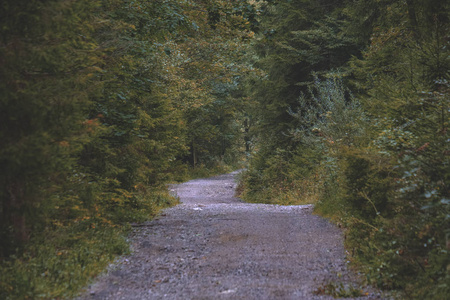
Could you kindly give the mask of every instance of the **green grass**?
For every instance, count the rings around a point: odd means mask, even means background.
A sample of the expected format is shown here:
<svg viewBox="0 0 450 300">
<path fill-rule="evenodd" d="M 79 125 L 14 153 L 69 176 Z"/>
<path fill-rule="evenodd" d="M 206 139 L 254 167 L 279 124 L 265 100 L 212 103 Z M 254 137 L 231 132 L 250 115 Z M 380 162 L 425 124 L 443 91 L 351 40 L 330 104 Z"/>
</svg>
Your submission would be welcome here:
<svg viewBox="0 0 450 300">
<path fill-rule="evenodd" d="M 222 163 L 218 163 L 211 167 L 209 167 L 202 165 L 198 166 L 194 168 L 189 168 L 187 172 L 187 177 L 185 178 L 189 180 L 194 179 L 201 178 L 205 178 L 217 175 L 225 174 L 233 171 L 232 167 Z"/>
<path fill-rule="evenodd" d="M 127 209 L 128 213 L 117 211 L 113 212 L 122 218 L 115 218 L 118 223 L 108 222 L 102 219 L 87 218 L 58 225 L 50 226 L 42 232 L 33 236 L 30 241 L 20 253 L 3 259 L 0 263 L 0 299 L 10 300 L 17 299 L 58 299 L 74 297 L 96 276 L 102 272 L 117 256 L 129 253 L 129 245 L 126 238 L 131 227 L 129 223 L 147 220 L 152 218 L 163 208 L 177 203 L 176 199 L 170 196 L 167 191 L 153 191 L 152 195 L 140 200 L 141 204 L 139 209 Z"/>
<path fill-rule="evenodd" d="M 118 255 L 126 254 L 129 250 L 125 237 L 127 231 L 125 228 L 105 226 L 97 228 L 75 228 L 80 226 L 73 228 L 63 228 L 53 231 L 46 231 L 43 235 L 33 239 L 26 248 L 25 253 L 19 257 L 12 256 L 1 263 L 0 286 L 0 299 L 45 299 L 64 298 L 74 296 L 78 290 L 87 284 L 89 279 L 97 275 Z"/>
</svg>

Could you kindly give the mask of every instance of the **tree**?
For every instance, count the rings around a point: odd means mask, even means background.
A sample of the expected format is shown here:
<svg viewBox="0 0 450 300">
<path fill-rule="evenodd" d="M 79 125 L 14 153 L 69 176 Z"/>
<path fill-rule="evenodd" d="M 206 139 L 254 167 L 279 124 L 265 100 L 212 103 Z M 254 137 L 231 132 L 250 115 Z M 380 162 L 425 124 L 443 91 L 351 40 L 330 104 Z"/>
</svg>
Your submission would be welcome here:
<svg viewBox="0 0 450 300">
<path fill-rule="evenodd" d="M 75 162 L 73 156 L 89 138 L 88 131 L 93 129 L 85 114 L 85 107 L 90 105 L 89 94 L 97 88 L 90 86 L 92 76 L 95 72 L 95 62 L 99 59 L 95 43 L 90 37 L 91 9 L 96 6 L 96 1 L 79 1 L 75 3 L 56 1 L 6 1 L 2 3 L 1 17 L 1 44 L 0 49 L 1 79 L 0 88 L 1 100 L 0 104 L 1 132 L 0 166 L 2 170 L 0 177 L 0 194 L 2 205 L 0 212 L 2 241 L 12 241 L 2 245 L 4 255 L 9 252 L 17 245 L 27 240 L 31 229 L 37 224 L 36 219 L 42 216 L 41 208 L 46 206 L 50 192 L 73 166 Z M 55 10 L 62 13 L 54 14 Z"/>
<path fill-rule="evenodd" d="M 380 249 L 379 258 L 388 266 L 384 272 L 372 272 L 372 276 L 382 284 L 389 287 L 396 286 L 412 291 L 412 297 L 438 299 L 448 293 L 448 285 L 442 283 L 446 280 L 445 269 L 449 262 L 443 253 L 447 235 L 448 221 L 445 216 L 449 210 L 445 200 L 448 196 L 448 158 L 445 142 L 447 138 L 448 114 L 444 108 L 448 106 L 448 70 L 450 62 L 448 52 L 449 4 L 439 1 L 388 1 L 384 8 L 386 13 L 373 19 L 371 38 L 367 49 L 361 58 L 354 58 L 351 63 L 364 107 L 371 117 L 370 130 L 373 144 L 378 153 L 375 157 L 387 156 L 392 159 L 389 168 L 396 171 L 390 175 L 396 186 L 392 188 L 389 203 L 391 210 L 398 213 L 387 216 L 381 223 L 383 228 L 396 227 L 397 229 L 379 236 L 375 242 Z M 424 282 L 431 278 L 430 283 L 422 286 L 411 284 L 411 282 Z M 403 255 L 389 257 L 391 252 L 401 253 L 408 251 Z M 388 280 L 385 272 L 395 277 L 396 281 Z M 367 259 L 373 252 L 363 253 L 363 259 Z M 362 16 L 355 12 L 354 19 L 359 21 Z M 392 245 L 385 241 L 396 241 Z"/>
<path fill-rule="evenodd" d="M 187 19 L 192 20 L 192 26 L 179 33 L 174 33 L 166 43 L 161 44 L 161 49 L 167 54 L 160 57 L 168 71 L 167 80 L 171 81 L 172 85 L 169 91 L 179 110 L 183 112 L 187 130 L 186 135 L 190 153 L 182 158 L 194 167 L 200 164 L 211 166 L 227 157 L 229 164 L 233 152 L 238 150 L 238 140 L 242 141 L 241 132 L 242 123 L 241 116 L 245 105 L 242 90 L 240 86 L 247 74 L 254 72 L 246 59 L 250 40 L 254 34 L 251 28 L 254 26 L 255 8 L 246 1 L 188 1 L 183 3 L 183 10 Z"/>
<path fill-rule="evenodd" d="M 256 103 L 256 119 L 254 131 L 259 142 L 256 147 L 260 153 L 251 160 L 250 169 L 253 169 L 255 178 L 248 179 L 260 182 L 253 188 L 264 191 L 264 187 L 272 184 L 259 179 L 289 181 L 294 180 L 293 172 L 289 171 L 290 161 L 294 160 L 295 153 L 302 152 L 299 148 L 306 143 L 292 137 L 291 132 L 303 125 L 290 114 L 290 110 L 307 109 L 313 103 L 308 103 L 311 99 L 307 97 L 301 99 L 307 102 L 299 106 L 298 99 L 307 93 L 314 84 L 314 72 L 324 77 L 333 70 L 344 68 L 348 60 L 353 54 L 357 54 L 360 46 L 355 39 L 344 32 L 344 24 L 343 3 L 334 1 L 314 1 L 299 0 L 295 1 L 278 1 L 263 4 L 261 8 L 259 33 L 253 46 L 256 56 L 255 65 L 267 74 L 250 86 L 251 97 Z M 270 156 L 274 156 L 274 166 L 270 167 L 267 163 Z M 272 169 L 275 173 L 270 175 Z"/>
</svg>

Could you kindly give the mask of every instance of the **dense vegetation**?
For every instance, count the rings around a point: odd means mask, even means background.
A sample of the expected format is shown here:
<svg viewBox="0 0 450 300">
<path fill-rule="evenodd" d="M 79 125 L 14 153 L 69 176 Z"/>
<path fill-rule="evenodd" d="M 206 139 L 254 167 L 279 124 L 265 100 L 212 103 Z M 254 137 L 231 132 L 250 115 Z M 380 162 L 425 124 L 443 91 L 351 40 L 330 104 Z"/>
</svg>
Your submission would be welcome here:
<svg viewBox="0 0 450 300">
<path fill-rule="evenodd" d="M 282 204 L 316 203 L 316 211 L 345 227 L 347 247 L 355 264 L 365 271 L 368 281 L 381 287 L 402 291 L 402 297 L 442 299 L 450 293 L 450 238 L 449 151 L 448 147 L 450 43 L 448 0 L 270 0 L 264 1 L 226 0 L 4 0 L 0 5 L 0 251 L 0 295 L 1 299 L 56 298 L 72 296 L 118 254 L 127 252 L 125 234 L 130 223 L 144 220 L 177 201 L 167 193 L 166 183 L 188 178 L 191 173 L 238 165 L 246 151 L 250 158 L 242 183 L 242 197 L 248 201 Z"/>
<path fill-rule="evenodd" d="M 1 273 L 0 278 L 0 298 L 58 298 L 72 295 L 117 255 L 128 250 L 123 234 L 131 223 L 150 218 L 161 208 L 177 202 L 167 193 L 166 183 L 185 179 L 191 174 L 239 163 L 244 152 L 244 132 L 240 130 L 245 119 L 243 94 L 239 85 L 242 74 L 253 72 L 244 57 L 251 34 L 250 27 L 254 12 L 253 7 L 242 2 L 214 1 L 54 0 L 45 1 L 7 0 L 0 3 L 0 170 L 0 240 Z"/>
<path fill-rule="evenodd" d="M 450 228 L 449 149 L 448 145 L 450 48 L 449 1 L 360 0 L 348 1 L 316 0 L 276 1 L 266 6 L 261 15 L 261 33 L 254 42 L 255 64 L 268 75 L 252 83 L 251 98 L 255 100 L 254 153 L 244 179 L 242 196 L 247 200 L 281 204 L 316 202 L 316 212 L 329 217 L 346 228 L 346 245 L 353 261 L 365 271 L 368 281 L 381 287 L 402 291 L 401 298 L 430 299 L 445 299 L 450 293 Z"/>
</svg>

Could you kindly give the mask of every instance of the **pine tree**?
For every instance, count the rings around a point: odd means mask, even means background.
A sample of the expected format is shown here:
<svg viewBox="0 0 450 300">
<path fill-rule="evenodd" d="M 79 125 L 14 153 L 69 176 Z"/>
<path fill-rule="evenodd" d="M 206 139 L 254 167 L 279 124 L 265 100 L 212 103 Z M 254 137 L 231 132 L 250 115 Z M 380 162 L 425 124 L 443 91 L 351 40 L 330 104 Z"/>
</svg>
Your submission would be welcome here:
<svg viewBox="0 0 450 300">
<path fill-rule="evenodd" d="M 90 37 L 90 13 L 96 2 L 92 1 L 62 2 L 58 1 L 3 1 L 0 18 L 1 37 L 0 46 L 1 79 L 0 84 L 0 116 L 1 128 L 0 167 L 2 171 L 0 175 L 0 194 L 2 205 L 0 209 L 1 235 L 3 254 L 9 253 L 17 245 L 27 240 L 31 229 L 37 224 L 45 209 L 51 189 L 64 179 L 75 163 L 73 157 L 88 138 L 87 132 L 90 128 L 85 113 L 90 104 L 89 93 L 96 88 L 90 85 L 98 54 L 95 50 L 96 44 Z"/>
<path fill-rule="evenodd" d="M 352 55 L 357 53 L 358 48 L 353 39 L 345 35 L 342 29 L 342 4 L 334 1 L 297 1 L 279 2 L 275 5 L 266 4 L 261 17 L 261 34 L 254 46 L 259 59 L 256 65 L 267 73 L 267 77 L 254 87 L 254 97 L 260 104 L 260 114 L 259 119 L 262 135 L 265 141 L 276 144 L 288 145 L 291 141 L 285 134 L 295 127 L 295 121 L 289 116 L 288 109 L 295 106 L 297 98 L 308 91 L 308 87 L 313 81 L 312 72 L 322 73 L 343 67 L 347 61 Z"/>
</svg>

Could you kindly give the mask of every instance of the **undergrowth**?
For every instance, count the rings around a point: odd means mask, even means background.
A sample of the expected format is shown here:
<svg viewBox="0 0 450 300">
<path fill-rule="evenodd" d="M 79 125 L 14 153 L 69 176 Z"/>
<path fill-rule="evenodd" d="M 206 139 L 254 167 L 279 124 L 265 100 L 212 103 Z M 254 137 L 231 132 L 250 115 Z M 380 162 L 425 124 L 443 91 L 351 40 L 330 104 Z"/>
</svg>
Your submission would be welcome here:
<svg viewBox="0 0 450 300">
<path fill-rule="evenodd" d="M 204 178 L 231 172 L 234 168 L 230 166 L 220 162 L 218 162 L 210 166 L 201 165 L 194 167 L 196 168 L 191 167 L 187 169 L 186 175 L 183 180 L 188 180 L 200 178 Z"/>
<path fill-rule="evenodd" d="M 24 249 L 3 259 L 0 263 L 0 299 L 57 299 L 73 297 L 94 277 L 103 271 L 117 256 L 129 253 L 129 245 L 126 238 L 130 228 L 130 222 L 139 222 L 150 219 L 157 214 L 160 209 L 175 204 L 178 200 L 170 196 L 166 190 L 154 190 L 138 196 L 135 202 L 141 204 L 124 209 L 116 208 L 114 213 L 116 217 L 112 218 L 115 222 L 101 218 L 101 216 L 77 218 L 68 222 L 64 222 L 54 219 L 53 224 L 48 226 L 40 233 L 35 233 Z"/>
<path fill-rule="evenodd" d="M 367 296 L 369 294 L 360 287 L 351 285 L 346 285 L 341 282 L 330 282 L 325 284 L 324 284 L 315 290 L 314 293 L 316 295 L 328 295 L 334 298 L 350 298 Z"/>
</svg>

